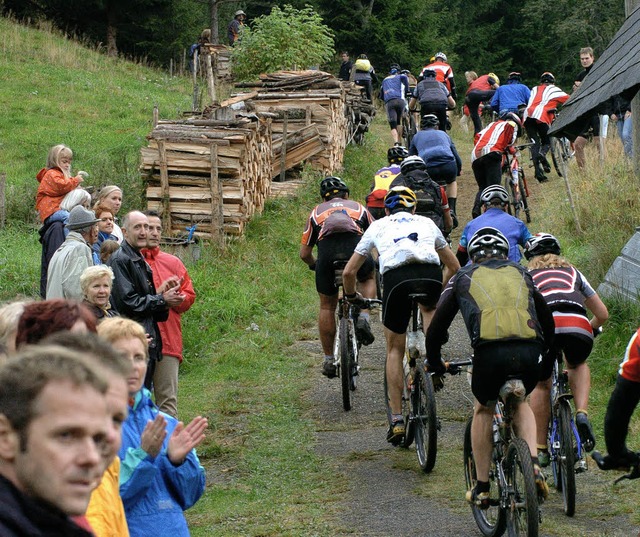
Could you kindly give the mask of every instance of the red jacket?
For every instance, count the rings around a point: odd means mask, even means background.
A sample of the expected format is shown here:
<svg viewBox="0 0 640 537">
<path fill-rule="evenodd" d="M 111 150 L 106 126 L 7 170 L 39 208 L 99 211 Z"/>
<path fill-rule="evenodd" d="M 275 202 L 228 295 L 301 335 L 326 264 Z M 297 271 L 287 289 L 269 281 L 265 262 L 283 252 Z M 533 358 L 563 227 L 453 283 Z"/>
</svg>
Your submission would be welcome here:
<svg viewBox="0 0 640 537">
<path fill-rule="evenodd" d="M 67 178 L 59 168 L 55 167 L 48 169 L 44 168 L 39 171 L 36 177 L 39 183 L 36 198 L 36 208 L 39 212 L 42 223 L 47 218 L 60 209 L 60 205 L 66 194 L 77 187 L 81 183 L 77 177 Z"/>
<path fill-rule="evenodd" d="M 467 90 L 467 94 L 472 91 L 488 91 L 494 89 L 491 82 L 495 83 L 496 81 L 488 75 L 482 75 L 472 82 L 469 86 Z"/>
<path fill-rule="evenodd" d="M 623 378 L 632 382 L 640 383 L 640 328 L 639 328 L 629 342 L 626 350 L 624 359 L 620 366 L 619 373 Z"/>
<path fill-rule="evenodd" d="M 517 136 L 517 125 L 512 121 L 499 120 L 489 124 L 485 129 L 475 135 L 475 145 L 472 154 L 472 162 L 481 157 L 493 152 L 497 152 L 502 153 L 506 151 L 515 152 L 512 147 L 516 140 Z"/>
<path fill-rule="evenodd" d="M 443 83 L 447 86 L 447 88 L 451 93 L 451 80 L 454 76 L 451 68 L 449 64 L 439 60 L 438 60 L 423 67 L 421 74 L 423 77 L 424 70 L 429 69 L 433 69 L 436 73 L 436 80 Z"/>
<path fill-rule="evenodd" d="M 184 279 L 180 291 L 187 297 L 179 306 L 170 308 L 168 320 L 158 324 L 162 340 L 162 354 L 175 357 L 181 362 L 183 358 L 182 354 L 183 350 L 181 322 L 181 314 L 187 311 L 195 303 L 196 294 L 192 282 L 184 265 L 178 257 L 161 251 L 157 247 L 152 249 L 142 249 L 141 253 L 153 271 L 154 284 L 157 289 L 165 280 L 174 275 Z"/>
<path fill-rule="evenodd" d="M 529 101 L 525 112 L 524 119 L 533 118 L 550 126 L 555 118 L 555 113 L 550 113 L 550 111 L 557 108 L 569 99 L 569 95 L 556 86 L 551 84 L 542 84 L 532 89 Z"/>
</svg>

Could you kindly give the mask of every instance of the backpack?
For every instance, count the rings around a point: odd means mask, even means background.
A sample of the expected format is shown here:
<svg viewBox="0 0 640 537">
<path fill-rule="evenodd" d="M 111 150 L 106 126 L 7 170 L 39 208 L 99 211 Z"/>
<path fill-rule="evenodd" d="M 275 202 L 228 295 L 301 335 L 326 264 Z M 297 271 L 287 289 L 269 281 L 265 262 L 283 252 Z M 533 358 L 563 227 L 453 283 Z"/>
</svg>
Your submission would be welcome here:
<svg viewBox="0 0 640 537">
<path fill-rule="evenodd" d="M 418 203 L 416 210 L 416 214 L 430 218 L 444 234 L 444 211 L 440 185 L 431 179 L 427 172 L 422 170 L 413 170 L 406 175 L 402 174 L 397 176 L 391 184 L 390 188 L 397 186 L 405 186 L 412 189 L 416 195 Z"/>
</svg>

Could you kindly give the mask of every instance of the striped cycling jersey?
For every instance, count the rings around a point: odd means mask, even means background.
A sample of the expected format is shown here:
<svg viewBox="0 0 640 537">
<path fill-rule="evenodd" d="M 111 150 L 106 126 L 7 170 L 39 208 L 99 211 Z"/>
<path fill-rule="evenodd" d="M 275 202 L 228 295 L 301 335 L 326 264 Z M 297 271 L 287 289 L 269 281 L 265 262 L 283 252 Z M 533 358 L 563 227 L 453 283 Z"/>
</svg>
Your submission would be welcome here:
<svg viewBox="0 0 640 537">
<path fill-rule="evenodd" d="M 569 95 L 554 85 L 542 84 L 533 88 L 530 96 L 523 119 L 533 118 L 550 126 L 556 115 L 550 111 L 558 108 L 558 106 L 564 103 L 569 99 Z"/>
<path fill-rule="evenodd" d="M 373 222 L 373 218 L 367 209 L 358 202 L 341 198 L 335 198 L 319 205 L 311 212 L 301 239 L 301 244 L 310 246 L 314 246 L 317 242 L 330 235 L 340 233 L 352 233 L 360 236 L 369 226 Z"/>
<path fill-rule="evenodd" d="M 515 143 L 517 136 L 517 125 L 512 121 L 498 120 L 490 124 L 484 129 L 476 135 L 476 141 L 471 158 L 472 162 L 481 157 L 493 152 L 504 153 L 510 145 L 511 146 Z"/>
<path fill-rule="evenodd" d="M 437 61 L 425 66 L 421 72 L 421 76 L 424 77 L 424 71 L 428 69 L 433 69 L 436 73 L 436 80 L 445 84 L 450 92 L 451 90 L 451 81 L 454 77 L 452 69 L 449 64 L 441 61 Z"/>
<path fill-rule="evenodd" d="M 626 349 L 624 359 L 620 365 L 619 374 L 624 378 L 632 382 L 640 383 L 640 327 L 630 340 Z"/>
</svg>

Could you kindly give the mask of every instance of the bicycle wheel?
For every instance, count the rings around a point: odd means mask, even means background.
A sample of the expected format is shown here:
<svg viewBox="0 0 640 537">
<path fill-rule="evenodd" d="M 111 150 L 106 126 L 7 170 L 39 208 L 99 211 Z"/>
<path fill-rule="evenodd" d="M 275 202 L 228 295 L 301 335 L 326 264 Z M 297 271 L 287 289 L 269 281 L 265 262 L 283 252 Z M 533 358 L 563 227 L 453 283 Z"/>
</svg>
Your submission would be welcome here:
<svg viewBox="0 0 640 537">
<path fill-rule="evenodd" d="M 435 393 L 431 376 L 425 372 L 423 364 L 418 361 L 415 369 L 414 388 L 411 399 L 411 406 L 415 424 L 414 435 L 417 456 L 420 466 L 425 473 L 430 473 L 435 464 L 437 451 L 437 418 Z"/>
<path fill-rule="evenodd" d="M 530 210 L 528 204 L 527 189 L 525 185 L 525 181 L 524 172 L 522 168 L 520 168 L 519 173 L 519 184 L 520 200 L 523 211 L 524 209 L 526 219 L 526 223 L 531 223 Z"/>
<path fill-rule="evenodd" d="M 402 130 L 402 140 L 404 145 L 408 150 L 412 137 L 410 129 L 409 119 L 407 113 L 405 113 L 402 118 L 401 126 Z"/>
<path fill-rule="evenodd" d="M 565 400 L 560 400 L 558 408 L 558 416 L 560 440 L 559 457 L 560 474 L 563 499 L 564 511 L 567 516 L 573 516 L 575 512 L 576 484 L 575 479 L 575 457 L 576 443 L 571 424 L 571 420 L 572 412 L 569 403 Z"/>
<path fill-rule="evenodd" d="M 407 384 L 409 380 L 405 371 L 402 395 L 402 413 L 405 423 L 405 435 L 399 446 L 407 448 L 412 444 L 414 437 L 414 425 L 410 413 L 410 392 Z M 392 414 L 388 392 L 388 382 L 385 366 L 384 379 L 384 385 L 385 403 L 387 414 L 388 423 L 391 424 Z"/>
<path fill-rule="evenodd" d="M 562 167 L 563 163 L 562 149 L 560 141 L 555 137 L 551 137 L 550 149 L 552 160 L 552 162 L 558 176 L 563 177 Z"/>
<path fill-rule="evenodd" d="M 348 318 L 344 317 L 340 321 L 339 327 L 340 349 L 340 370 L 342 394 L 343 407 L 345 411 L 351 410 L 351 393 L 353 365 L 353 355 L 349 322 Z"/>
<path fill-rule="evenodd" d="M 520 438 L 512 438 L 508 448 L 505 463 L 505 472 L 509 489 L 509 497 L 507 509 L 507 530 L 509 537 L 523 536 L 532 537 L 538 537 L 539 509 L 536 488 L 530 452 L 526 442 Z"/>
<path fill-rule="evenodd" d="M 484 510 L 475 505 L 471 505 L 472 513 L 478 527 L 483 535 L 487 537 L 499 537 L 504 533 L 506 525 L 506 511 L 500 507 L 500 487 L 495 462 L 492 457 L 490 472 L 490 507 Z M 471 430 L 472 418 L 468 420 L 465 430 L 463 449 L 465 474 L 467 490 L 471 490 L 475 485 L 477 481 L 475 463 L 473 457 L 471 438 Z"/>
</svg>

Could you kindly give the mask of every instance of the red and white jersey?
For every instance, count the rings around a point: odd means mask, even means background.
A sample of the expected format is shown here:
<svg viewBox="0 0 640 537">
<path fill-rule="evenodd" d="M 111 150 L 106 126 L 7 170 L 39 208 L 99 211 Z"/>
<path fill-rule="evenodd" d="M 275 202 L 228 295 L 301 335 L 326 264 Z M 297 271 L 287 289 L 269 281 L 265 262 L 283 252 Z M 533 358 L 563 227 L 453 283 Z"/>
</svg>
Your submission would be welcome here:
<svg viewBox="0 0 640 537">
<path fill-rule="evenodd" d="M 421 77 L 426 69 L 433 69 L 436 73 L 436 80 L 445 84 L 450 93 L 451 89 L 451 81 L 454 77 L 452 69 L 450 65 L 444 62 L 438 60 L 434 62 L 425 66 L 421 73 Z"/>
<path fill-rule="evenodd" d="M 517 136 L 517 125 L 512 121 L 499 120 L 489 124 L 488 126 L 476 135 L 474 148 L 471 157 L 472 162 L 481 157 L 493 152 L 504 153 L 510 145 L 511 146 L 515 143 Z"/>
<path fill-rule="evenodd" d="M 625 379 L 633 382 L 640 383 L 640 327 L 632 337 L 626 349 L 624 359 L 620 366 L 619 373 Z"/>
<path fill-rule="evenodd" d="M 542 84 L 533 88 L 524 115 L 524 119 L 533 118 L 550 126 L 556 115 L 550 112 L 550 110 L 557 109 L 559 105 L 563 104 L 569 99 L 569 95 L 553 84 Z"/>
</svg>

